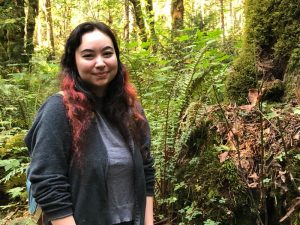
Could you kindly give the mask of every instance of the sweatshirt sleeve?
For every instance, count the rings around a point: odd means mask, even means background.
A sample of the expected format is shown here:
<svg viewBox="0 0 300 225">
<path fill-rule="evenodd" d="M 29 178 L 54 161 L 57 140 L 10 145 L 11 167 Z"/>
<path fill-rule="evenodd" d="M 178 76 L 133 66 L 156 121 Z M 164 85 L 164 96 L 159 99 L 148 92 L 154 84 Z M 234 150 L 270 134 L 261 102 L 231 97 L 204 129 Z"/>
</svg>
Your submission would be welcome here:
<svg viewBox="0 0 300 225">
<path fill-rule="evenodd" d="M 73 214 L 68 174 L 71 145 L 71 141 L 70 128 L 63 103 L 62 96 L 58 95 L 54 95 L 48 99 L 41 108 L 32 127 L 29 131 L 25 139 L 31 158 L 28 174 L 30 180 L 32 184 L 32 192 L 35 199 L 42 209 L 43 212 L 50 221 L 56 219 L 65 217 Z"/>
<path fill-rule="evenodd" d="M 144 113 L 144 111 L 140 105 L 142 114 L 144 116 L 145 120 L 142 126 L 144 126 L 145 133 L 144 140 L 141 147 L 142 149 L 143 158 L 144 170 L 146 185 L 146 195 L 148 196 L 152 196 L 154 195 L 155 175 L 154 160 L 151 154 L 150 148 L 151 146 L 151 136 L 150 127 L 146 117 Z"/>
</svg>

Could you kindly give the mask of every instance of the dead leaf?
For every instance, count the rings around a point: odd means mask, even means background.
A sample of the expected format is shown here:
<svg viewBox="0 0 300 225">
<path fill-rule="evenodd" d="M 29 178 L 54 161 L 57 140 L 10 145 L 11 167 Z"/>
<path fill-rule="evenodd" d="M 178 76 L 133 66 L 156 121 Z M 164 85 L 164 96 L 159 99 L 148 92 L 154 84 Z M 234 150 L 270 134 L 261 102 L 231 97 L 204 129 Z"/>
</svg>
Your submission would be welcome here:
<svg viewBox="0 0 300 225">
<path fill-rule="evenodd" d="M 259 93 L 258 89 L 249 89 L 248 95 L 248 99 L 251 105 L 255 106 L 257 103 L 258 102 L 259 102 L 261 95 Z"/>
<path fill-rule="evenodd" d="M 256 106 L 254 105 L 243 105 L 239 107 L 240 109 L 245 110 L 249 112 L 250 111 Z"/>
<path fill-rule="evenodd" d="M 224 152 L 218 155 L 218 157 L 220 161 L 220 163 L 222 163 L 227 160 L 225 159 L 228 159 L 228 152 L 226 152 L 228 151 Z"/>
<path fill-rule="evenodd" d="M 279 171 L 279 175 L 281 179 L 283 182 L 284 184 L 286 182 L 286 178 L 285 174 L 288 172 L 284 171 Z"/>
<path fill-rule="evenodd" d="M 256 172 L 253 173 L 247 177 L 253 179 L 255 181 L 259 180 L 259 177 Z"/>
<path fill-rule="evenodd" d="M 258 184 L 258 182 L 252 182 L 254 183 L 248 184 L 249 189 L 250 188 L 257 188 Z"/>
<path fill-rule="evenodd" d="M 293 140 L 300 140 L 300 131 L 296 133 L 293 138 L 295 139 Z"/>
</svg>

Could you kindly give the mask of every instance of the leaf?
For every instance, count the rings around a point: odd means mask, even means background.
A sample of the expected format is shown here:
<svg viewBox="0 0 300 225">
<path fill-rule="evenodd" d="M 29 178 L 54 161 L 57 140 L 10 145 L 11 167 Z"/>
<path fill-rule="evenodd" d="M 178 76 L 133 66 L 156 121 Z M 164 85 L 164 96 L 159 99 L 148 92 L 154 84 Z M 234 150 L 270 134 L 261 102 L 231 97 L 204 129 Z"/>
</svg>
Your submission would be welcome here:
<svg viewBox="0 0 300 225">
<path fill-rule="evenodd" d="M 248 99 L 251 104 L 252 105 L 256 105 L 259 101 L 261 97 L 261 95 L 258 90 L 259 89 L 249 89 L 248 95 Z"/>
<path fill-rule="evenodd" d="M 0 167 L 4 167 L 5 171 L 10 171 L 8 170 L 14 169 L 19 167 L 20 163 L 17 159 L 9 159 L 7 160 L 0 160 Z"/>
<path fill-rule="evenodd" d="M 220 163 L 222 163 L 228 159 L 228 152 L 226 152 L 228 151 L 224 152 L 218 155 L 218 157 L 220 161 Z"/>
<path fill-rule="evenodd" d="M 24 192 L 25 187 L 15 187 L 17 188 L 13 188 L 9 190 L 8 191 L 8 192 L 11 196 L 11 198 L 15 198 L 21 196 L 22 194 L 22 192 Z"/>
<path fill-rule="evenodd" d="M 243 110 L 250 111 L 254 108 L 255 108 L 255 105 L 243 105 L 239 107 L 239 108 Z"/>
<path fill-rule="evenodd" d="M 247 185 L 249 186 L 247 187 L 252 188 L 257 188 L 258 184 L 258 182 L 254 182 Z"/>
<path fill-rule="evenodd" d="M 293 109 L 293 113 L 297 115 L 300 115 L 300 107 L 297 107 Z"/>
<path fill-rule="evenodd" d="M 253 172 L 255 173 L 253 173 L 247 177 L 253 179 L 255 181 L 259 180 L 259 175 L 258 177 L 257 173 Z"/>
<path fill-rule="evenodd" d="M 271 112 L 267 114 L 266 113 L 266 118 L 269 120 L 274 118 L 278 116 L 278 114 L 274 111 Z"/>
</svg>

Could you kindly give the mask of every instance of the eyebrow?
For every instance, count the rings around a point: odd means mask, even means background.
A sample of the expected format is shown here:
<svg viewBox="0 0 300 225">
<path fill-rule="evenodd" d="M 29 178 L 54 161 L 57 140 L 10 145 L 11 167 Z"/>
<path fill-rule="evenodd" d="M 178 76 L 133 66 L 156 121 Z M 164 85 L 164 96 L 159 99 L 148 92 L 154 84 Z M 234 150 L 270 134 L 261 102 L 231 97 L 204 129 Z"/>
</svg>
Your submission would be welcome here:
<svg viewBox="0 0 300 225">
<path fill-rule="evenodd" d="M 92 49 L 85 49 L 79 52 L 81 53 L 85 53 L 86 52 L 91 53 L 89 52 L 94 52 L 94 50 Z M 114 48 L 110 46 L 108 46 L 104 47 L 101 51 L 110 50 L 114 50 Z"/>
</svg>

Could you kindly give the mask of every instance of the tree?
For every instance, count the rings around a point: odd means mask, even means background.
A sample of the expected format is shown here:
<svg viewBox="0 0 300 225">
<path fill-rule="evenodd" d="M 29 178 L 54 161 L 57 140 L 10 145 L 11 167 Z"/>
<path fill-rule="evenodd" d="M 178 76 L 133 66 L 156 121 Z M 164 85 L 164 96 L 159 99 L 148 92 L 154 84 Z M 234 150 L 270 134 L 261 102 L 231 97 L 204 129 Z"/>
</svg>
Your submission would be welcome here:
<svg viewBox="0 0 300 225">
<path fill-rule="evenodd" d="M 220 7 L 221 23 L 222 32 L 223 44 L 225 41 L 225 23 L 224 19 L 225 21 L 224 14 L 224 0 L 219 0 L 220 2 Z"/>
<path fill-rule="evenodd" d="M 183 0 L 172 0 L 171 10 L 172 22 L 172 30 L 175 31 L 184 27 L 184 4 Z"/>
<path fill-rule="evenodd" d="M 125 14 L 124 29 L 124 38 L 127 43 L 129 40 L 129 0 L 124 0 L 124 8 Z"/>
<path fill-rule="evenodd" d="M 245 3 L 246 25 L 243 45 L 239 56 L 234 64 L 234 73 L 227 77 L 227 90 L 228 98 L 238 102 L 242 96 L 245 99 L 249 88 L 255 88 L 255 86 L 250 87 L 242 83 L 249 78 L 256 81 L 261 81 L 263 85 L 274 80 L 289 81 L 285 84 L 290 87 L 285 90 L 285 94 L 290 94 L 287 92 L 294 92 L 295 88 L 294 85 L 299 77 L 300 65 L 299 48 L 300 26 L 300 12 L 297 0 L 280 0 L 282 1 L 266 0 L 262 1 L 258 0 L 247 0 Z M 283 96 L 276 96 L 277 102 Z M 278 94 L 282 93 L 281 89 Z M 266 88 L 261 85 L 261 88 Z"/>
<path fill-rule="evenodd" d="M 0 8 L 1 20 L 5 22 L 0 25 L 0 62 L 5 65 L 9 63 L 28 63 L 28 58 L 25 53 L 24 45 L 25 29 L 25 19 L 24 0 L 17 0 L 15 1 L 5 0 L 0 2 Z"/>
<path fill-rule="evenodd" d="M 54 57 L 55 55 L 55 46 L 54 39 L 53 24 L 52 17 L 51 4 L 51 0 L 46 0 L 45 2 L 45 6 L 44 10 L 47 26 L 47 39 L 50 44 L 51 48 L 50 53 L 48 58 L 50 59 Z"/>
<path fill-rule="evenodd" d="M 131 4 L 132 3 L 134 10 L 134 15 L 136 22 L 136 23 L 139 28 L 139 35 L 142 41 L 143 42 L 147 42 L 147 37 L 145 24 L 142 11 L 141 4 L 140 0 L 130 0 Z"/>
<path fill-rule="evenodd" d="M 35 20 L 38 14 L 39 5 L 39 1 L 37 0 L 31 0 L 29 1 L 28 2 L 28 10 L 27 23 L 26 32 L 27 30 L 26 39 L 26 53 L 30 58 L 34 51 L 34 45 L 33 41 L 35 26 Z"/>
<path fill-rule="evenodd" d="M 155 31 L 155 25 L 154 16 L 153 5 L 153 1 L 151 0 L 147 0 L 146 9 L 147 15 L 147 19 L 150 30 L 151 39 L 152 39 L 154 43 L 156 43 L 158 39 Z M 155 45 L 153 45 L 154 50 L 156 49 Z"/>
</svg>

